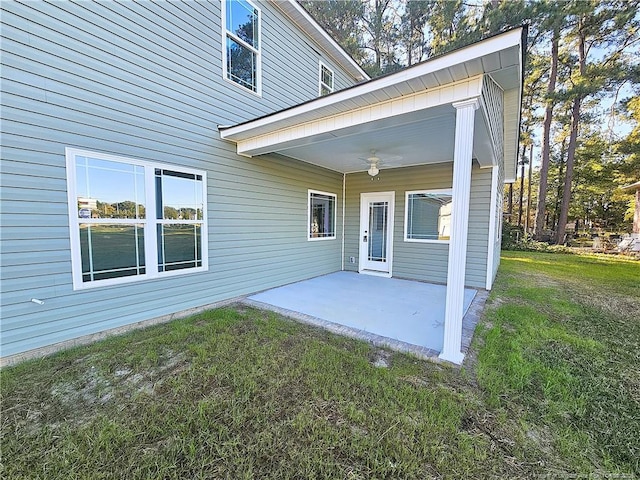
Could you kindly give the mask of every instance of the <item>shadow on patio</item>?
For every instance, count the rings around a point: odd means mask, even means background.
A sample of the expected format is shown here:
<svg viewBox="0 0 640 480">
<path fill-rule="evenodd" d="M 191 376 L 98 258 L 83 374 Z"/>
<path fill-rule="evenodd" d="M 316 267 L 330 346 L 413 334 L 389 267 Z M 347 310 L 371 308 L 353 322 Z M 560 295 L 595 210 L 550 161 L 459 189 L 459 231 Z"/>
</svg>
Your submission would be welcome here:
<svg viewBox="0 0 640 480">
<path fill-rule="evenodd" d="M 302 322 L 318 326 L 339 334 L 368 341 L 375 345 L 388 347 L 400 351 L 414 354 L 422 358 L 433 358 L 438 356 L 443 347 L 446 286 L 414 281 L 373 276 L 342 271 L 265 291 L 248 297 L 244 302 L 259 308 L 272 310 Z M 466 288 L 464 294 L 464 313 L 462 339 L 462 352 L 466 353 L 472 338 L 474 329 L 489 292 Z"/>
</svg>

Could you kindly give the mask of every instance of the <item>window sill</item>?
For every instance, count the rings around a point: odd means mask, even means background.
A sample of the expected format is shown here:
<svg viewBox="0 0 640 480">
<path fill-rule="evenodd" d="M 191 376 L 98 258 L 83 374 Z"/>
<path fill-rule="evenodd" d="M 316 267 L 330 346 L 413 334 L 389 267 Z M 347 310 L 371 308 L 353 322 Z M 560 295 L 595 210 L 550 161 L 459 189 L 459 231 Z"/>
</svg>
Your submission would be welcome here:
<svg viewBox="0 0 640 480">
<path fill-rule="evenodd" d="M 335 240 L 338 238 L 335 236 L 331 236 L 333 237 L 308 237 L 308 239 L 306 240 L 313 242 L 318 241 L 331 240 Z"/>
<path fill-rule="evenodd" d="M 205 272 L 209 271 L 208 265 L 201 267 L 175 270 L 153 274 L 149 274 L 93 281 L 91 282 L 80 282 L 76 284 L 76 281 L 73 282 L 73 290 L 75 291 L 88 290 L 97 288 L 116 287 L 122 285 L 126 285 L 134 283 L 141 283 L 151 281 L 156 281 L 172 277 L 183 276 Z"/>
<path fill-rule="evenodd" d="M 420 243 L 435 244 L 439 244 L 448 245 L 450 242 L 450 240 L 446 240 L 426 239 L 410 239 L 404 238 L 404 242 L 411 243 Z"/>
<path fill-rule="evenodd" d="M 262 91 L 261 86 L 259 83 L 258 90 L 259 91 L 254 91 L 230 79 L 225 75 L 222 76 L 223 80 L 228 83 L 234 85 L 240 89 L 244 92 L 251 94 L 259 98 L 262 98 Z"/>
</svg>

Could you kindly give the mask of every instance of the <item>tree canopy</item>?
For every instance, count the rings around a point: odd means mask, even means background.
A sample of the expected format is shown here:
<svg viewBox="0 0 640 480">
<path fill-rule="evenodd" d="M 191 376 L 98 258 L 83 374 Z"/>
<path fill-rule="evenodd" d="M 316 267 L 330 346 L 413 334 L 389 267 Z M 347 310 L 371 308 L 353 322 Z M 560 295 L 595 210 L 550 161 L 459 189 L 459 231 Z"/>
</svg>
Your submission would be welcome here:
<svg viewBox="0 0 640 480">
<path fill-rule="evenodd" d="M 536 185 L 532 192 L 537 198 L 527 223 L 536 237 L 553 234 L 559 243 L 563 240 L 566 224 L 573 220 L 588 226 L 630 230 L 630 203 L 633 197 L 620 192 L 619 186 L 640 180 L 640 38 L 640 0 L 569 0 L 560 2 L 551 0 L 331 0 L 300 2 L 318 20 L 372 77 L 388 73 L 471 43 L 484 37 L 525 23 L 529 25 L 524 85 L 520 156 L 528 158 L 533 148 Z"/>
</svg>

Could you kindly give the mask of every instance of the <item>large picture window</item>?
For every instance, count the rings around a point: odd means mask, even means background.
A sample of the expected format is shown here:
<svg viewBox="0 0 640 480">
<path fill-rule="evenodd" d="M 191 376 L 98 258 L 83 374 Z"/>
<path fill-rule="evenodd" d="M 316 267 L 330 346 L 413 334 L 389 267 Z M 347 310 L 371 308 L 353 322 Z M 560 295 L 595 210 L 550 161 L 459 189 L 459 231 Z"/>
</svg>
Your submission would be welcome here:
<svg viewBox="0 0 640 480">
<path fill-rule="evenodd" d="M 309 190 L 308 215 L 308 240 L 332 239 L 336 239 L 336 195 L 329 193 Z"/>
<path fill-rule="evenodd" d="M 154 278 L 177 271 L 198 271 L 207 269 L 207 250 L 203 235 L 206 230 L 206 178 L 203 172 L 73 149 L 66 149 L 73 280 L 75 289 L 114 284 L 140 279 Z"/>
<path fill-rule="evenodd" d="M 247 0 L 223 0 L 224 25 L 224 73 L 226 78 L 250 90 L 255 93 L 260 94 L 260 74 L 261 69 L 260 10 Z"/>
<path fill-rule="evenodd" d="M 424 242 L 439 242 L 448 241 L 450 237 L 452 202 L 452 193 L 450 189 L 444 190 L 418 191 L 406 192 L 405 219 L 405 241 Z"/>
</svg>

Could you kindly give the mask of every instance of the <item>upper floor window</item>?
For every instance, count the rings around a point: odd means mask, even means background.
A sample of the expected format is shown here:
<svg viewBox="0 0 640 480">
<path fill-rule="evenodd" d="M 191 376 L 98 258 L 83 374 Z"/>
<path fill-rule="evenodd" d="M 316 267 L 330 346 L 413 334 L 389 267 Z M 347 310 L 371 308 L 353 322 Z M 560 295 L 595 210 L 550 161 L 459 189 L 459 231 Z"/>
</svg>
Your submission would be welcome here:
<svg viewBox="0 0 640 480">
<path fill-rule="evenodd" d="M 224 30 L 224 74 L 226 78 L 250 90 L 255 93 L 260 94 L 261 55 L 260 34 L 261 27 L 260 10 L 247 0 L 224 0 L 222 4 L 225 25 Z"/>
<path fill-rule="evenodd" d="M 309 199 L 308 210 L 308 240 L 329 239 L 336 239 L 336 194 L 310 190 L 308 190 Z"/>
<path fill-rule="evenodd" d="M 418 191 L 406 192 L 405 221 L 405 241 L 428 242 L 448 241 L 450 236 L 452 205 L 452 192 L 449 188 L 442 190 Z"/>
<path fill-rule="evenodd" d="M 320 61 L 319 68 L 319 95 L 322 96 L 332 93 L 334 90 L 334 72 L 321 62 Z"/>
<path fill-rule="evenodd" d="M 138 279 L 146 279 L 207 269 L 206 214 L 206 177 L 204 172 L 74 149 L 66 149 L 73 284 L 75 289 L 117 284 Z"/>
</svg>

